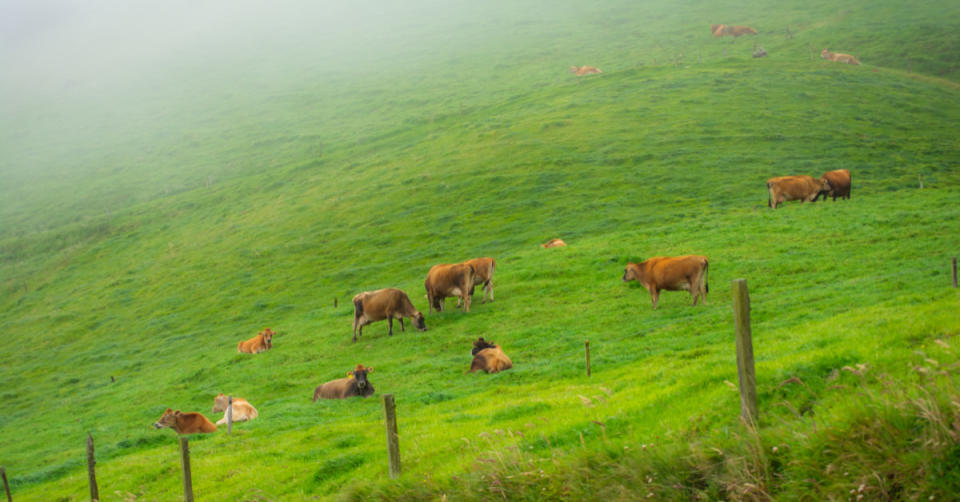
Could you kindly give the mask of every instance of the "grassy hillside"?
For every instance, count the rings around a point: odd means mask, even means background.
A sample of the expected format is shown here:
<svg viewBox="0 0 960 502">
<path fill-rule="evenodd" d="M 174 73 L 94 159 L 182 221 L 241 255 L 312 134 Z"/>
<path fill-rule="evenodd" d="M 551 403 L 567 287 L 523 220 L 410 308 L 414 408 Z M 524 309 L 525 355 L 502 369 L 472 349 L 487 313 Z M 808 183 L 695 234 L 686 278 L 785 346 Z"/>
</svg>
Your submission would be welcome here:
<svg viewBox="0 0 960 502">
<path fill-rule="evenodd" d="M 960 144 L 951 125 L 960 122 L 956 76 L 956 4 L 816 3 L 793 8 L 692 3 L 676 6 L 622 2 L 596 8 L 552 3 L 449 8 L 429 4 L 370 16 L 390 29 L 367 36 L 362 46 L 331 55 L 287 15 L 291 34 L 195 73 L 203 58 L 188 52 L 170 80 L 125 82 L 124 93 L 48 92 L 15 78 L 3 84 L 19 93 L 3 123 L 0 203 L 0 320 L 13 348 L 0 354 L 3 409 L 0 420 L 0 456 L 19 499 L 80 501 L 85 494 L 84 439 L 88 431 L 97 439 L 98 475 L 104 499 L 168 500 L 181 490 L 175 434 L 150 427 L 166 407 L 207 412 L 219 391 L 245 397 L 260 410 L 261 417 L 226 434 L 192 438 L 195 487 L 204 499 L 438 498 L 440 491 L 485 496 L 467 474 L 541 466 L 545 476 L 586 488 L 552 495 L 573 498 L 596 485 L 571 473 L 586 471 L 600 481 L 609 466 L 629 466 L 642 445 L 709 444 L 745 430 L 738 424 L 729 283 L 745 276 L 751 289 L 763 447 L 821 427 L 847 431 L 864 406 L 854 396 L 879 392 L 889 380 L 911 389 L 930 383 L 914 368 L 935 365 L 955 396 L 959 293 L 950 287 L 949 258 L 960 250 Z M 349 343 L 353 293 L 383 287 L 401 287 L 424 310 L 423 279 L 431 264 L 496 256 L 496 302 L 427 316 L 428 331 L 387 334 L 384 323 L 371 325 L 358 344 Z M 686 293 L 665 293 L 656 312 L 641 286 L 619 281 L 626 262 L 686 252 L 709 255 L 711 292 L 706 306 L 690 308 Z M 380 399 L 311 403 L 312 389 L 359 364 L 374 366 L 376 394 L 396 394 L 405 474 L 399 483 L 387 482 Z M 779 174 L 821 174 L 841 167 L 853 172 L 853 199 L 767 210 L 764 179 Z M 480 336 L 500 342 L 516 368 L 498 375 L 468 375 L 471 341 Z M 751 40 L 711 40 L 708 29 L 712 22 L 755 24 L 770 58 L 753 61 Z M 847 484 L 792 485 L 806 474 L 798 466 L 770 489 L 822 498 L 845 496 Z M 237 354 L 234 346 L 266 326 L 280 331 L 272 351 L 256 356 Z M 856 53 L 865 65 L 853 67 L 809 59 L 810 47 Z M 553 485 L 501 482 L 514 498 L 535 499 Z M 944 496 L 960 482 L 934 474 L 915 493 Z M 570 64 L 597 64 L 605 73 L 578 81 L 564 72 Z M 949 445 L 916 461 L 932 465 L 960 451 Z M 582 349 L 591 340 L 593 377 L 584 376 Z M 612 498 L 646 497 L 642 480 Z M 543 251 L 536 244 L 560 236 L 571 246 Z M 855 375 L 857 364 L 867 364 L 869 379 Z M 268 19 L 253 34 L 277 28 Z"/>
</svg>

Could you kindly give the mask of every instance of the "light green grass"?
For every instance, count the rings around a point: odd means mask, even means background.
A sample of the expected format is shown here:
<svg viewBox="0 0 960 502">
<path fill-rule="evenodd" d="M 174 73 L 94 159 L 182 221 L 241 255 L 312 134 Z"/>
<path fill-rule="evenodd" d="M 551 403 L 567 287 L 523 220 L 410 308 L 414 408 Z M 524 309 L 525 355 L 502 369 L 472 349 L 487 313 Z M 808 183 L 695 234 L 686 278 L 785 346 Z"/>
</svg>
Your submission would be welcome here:
<svg viewBox="0 0 960 502">
<path fill-rule="evenodd" d="M 397 397 L 406 488 L 427 477 L 443 484 L 479 467 L 498 444 L 481 435 L 524 434 L 519 443 L 537 459 L 587 449 L 676 441 L 738 429 L 730 301 L 730 280 L 747 277 L 751 292 L 762 431 L 793 421 L 789 406 L 846 416 L 845 394 L 828 390 L 834 370 L 861 362 L 903 380 L 917 349 L 960 332 L 957 290 L 950 289 L 949 260 L 960 248 L 960 150 L 953 125 L 960 122 L 955 73 L 957 6 L 850 3 L 849 12 L 828 2 L 794 9 L 757 8 L 755 17 L 729 6 L 612 4 L 598 9 L 499 6 L 450 33 L 436 26 L 422 36 L 442 41 L 420 50 L 392 46 L 376 75 L 305 67 L 259 92 L 243 80 L 230 84 L 235 67 L 218 67 L 188 83 L 203 92 L 171 100 L 177 89 L 160 87 L 156 100 L 116 97 L 126 131 L 108 124 L 54 136 L 44 121 L 17 136 L 5 122 L 0 239 L 0 320 L 11 348 L 1 354 L 0 458 L 20 499 L 81 501 L 86 491 L 82 448 L 88 430 L 97 440 L 100 489 L 109 501 L 129 492 L 147 500 L 175 498 L 180 489 L 175 435 L 150 427 L 166 407 L 207 412 L 217 392 L 243 396 L 261 411 L 259 419 L 192 442 L 194 481 L 200 499 L 332 499 L 351 483 L 388 487 L 379 399 L 310 403 L 313 388 L 361 363 L 374 366 L 373 386 Z M 427 316 L 428 331 L 387 334 L 383 322 L 368 327 L 359 343 L 351 345 L 352 294 L 381 287 L 401 287 L 425 311 L 422 280 L 432 264 L 494 255 L 496 302 Z M 685 252 L 711 258 L 708 303 L 692 309 L 686 293 L 665 293 L 654 312 L 646 290 L 620 281 L 626 261 Z M 787 174 L 818 174 L 838 167 L 852 170 L 853 199 L 766 209 L 765 178 Z M 480 335 L 500 343 L 516 368 L 498 375 L 468 375 L 471 341 Z M 751 23 L 754 18 L 769 59 L 751 60 L 752 42 L 709 39 L 710 22 Z M 272 351 L 256 356 L 236 354 L 236 344 L 266 326 L 280 331 Z M 864 67 L 809 61 L 808 46 L 841 50 L 855 44 Z M 930 51 L 907 75 L 891 50 Z M 569 64 L 596 64 L 605 73 L 578 81 L 564 72 Z M 583 375 L 583 343 L 591 340 L 593 377 Z M 903 40 L 897 19 L 930 35 Z M 102 102 L 80 101 L 69 106 L 94 117 Z M 46 109 L 25 98 L 18 121 Z M 570 247 L 543 251 L 537 244 L 561 236 Z M 801 378 L 818 398 L 781 382 Z M 777 30 L 788 24 L 797 38 L 785 41 Z M 684 52 L 683 65 L 672 66 L 673 50 Z"/>
</svg>

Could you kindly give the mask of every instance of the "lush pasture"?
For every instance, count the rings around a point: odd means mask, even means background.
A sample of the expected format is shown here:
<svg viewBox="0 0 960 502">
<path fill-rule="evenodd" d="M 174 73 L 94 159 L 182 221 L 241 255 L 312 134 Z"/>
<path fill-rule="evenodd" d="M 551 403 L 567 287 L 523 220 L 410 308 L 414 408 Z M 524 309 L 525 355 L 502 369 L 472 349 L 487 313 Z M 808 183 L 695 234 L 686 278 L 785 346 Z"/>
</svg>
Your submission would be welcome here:
<svg viewBox="0 0 960 502">
<path fill-rule="evenodd" d="M 117 96 L 47 102 L 25 91 L 4 123 L 0 221 L 0 321 L 9 343 L 0 356 L 0 457 L 21 500 L 82 500 L 86 489 L 83 442 L 88 431 L 97 439 L 101 492 L 106 500 L 167 500 L 181 490 L 175 434 L 150 427 L 166 407 L 208 412 L 217 392 L 243 396 L 260 410 L 260 418 L 220 434 L 192 438 L 195 488 L 202 499 L 257 500 L 382 496 L 435 498 L 447 490 L 484 500 L 496 484 L 511 488 L 508 498 L 596 496 L 608 473 L 641 460 L 642 445 L 657 445 L 660 464 L 675 465 L 688 442 L 726 448 L 750 433 L 739 423 L 729 281 L 744 277 L 751 288 L 763 451 L 788 440 L 815 446 L 815 430 L 854 430 L 865 403 L 891 380 L 910 390 L 929 381 L 916 367 L 947 371 L 942 387 L 956 395 L 960 293 L 950 287 L 949 257 L 960 254 L 960 156 L 955 3 L 806 3 L 795 8 L 690 3 L 674 7 L 628 3 L 599 7 L 511 5 L 447 12 L 415 32 L 418 38 L 367 57 L 327 56 L 338 65 L 293 67 L 307 52 L 296 44 L 280 81 L 239 78 L 248 59 L 238 58 L 175 86 Z M 385 322 L 368 326 L 361 341 L 351 345 L 352 294 L 381 287 L 401 287 L 426 314 L 422 280 L 431 264 L 494 255 L 496 301 L 462 312 L 427 315 L 428 331 L 387 334 Z M 703 253 L 711 259 L 707 305 L 691 308 L 687 293 L 665 292 L 655 312 L 643 287 L 620 281 L 626 263 L 654 255 Z M 343 375 L 358 363 L 375 367 L 370 382 L 397 397 L 404 476 L 387 482 L 380 399 L 311 403 L 314 386 Z M 819 174 L 839 167 L 853 172 L 853 198 L 843 201 L 766 208 L 765 178 L 780 174 Z M 814 487 L 803 484 L 805 468 L 833 461 L 799 453 L 771 492 L 841 497 L 872 473 Z M 468 375 L 471 341 L 480 335 L 501 344 L 516 367 L 498 375 Z M 753 61 L 751 40 L 709 39 L 712 22 L 754 24 L 770 57 Z M 279 332 L 271 352 L 238 355 L 236 345 L 267 325 Z M 809 47 L 857 53 L 864 67 L 809 60 Z M 947 496 L 960 481 L 932 473 L 915 495 Z M 522 484 L 494 477 L 513 468 L 557 480 Z M 646 496 L 643 479 L 604 494 L 617 500 Z M 599 65 L 604 74 L 578 80 L 564 73 L 569 64 Z M 593 377 L 583 374 L 583 342 L 591 340 Z M 544 250 L 537 244 L 561 236 L 570 247 Z M 917 463 L 949 462 L 956 448 Z M 396 14 L 398 25 L 429 7 Z"/>
</svg>

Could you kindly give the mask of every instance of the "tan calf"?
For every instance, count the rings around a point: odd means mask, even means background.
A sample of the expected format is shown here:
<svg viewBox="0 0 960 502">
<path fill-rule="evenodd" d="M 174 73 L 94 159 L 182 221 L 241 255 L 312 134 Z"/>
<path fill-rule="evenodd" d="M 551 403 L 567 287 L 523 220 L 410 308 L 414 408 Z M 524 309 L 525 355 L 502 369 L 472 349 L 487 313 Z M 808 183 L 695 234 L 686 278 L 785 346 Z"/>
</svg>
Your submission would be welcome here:
<svg viewBox="0 0 960 502">
<path fill-rule="evenodd" d="M 676 291 L 686 290 L 690 292 L 693 298 L 693 305 L 697 304 L 698 296 L 704 304 L 706 295 L 709 290 L 707 277 L 709 264 L 707 257 L 699 255 L 687 255 L 678 257 L 655 257 L 638 264 L 634 263 L 628 263 L 623 276 L 623 281 L 637 280 L 650 292 L 654 310 L 658 308 L 658 301 L 661 290 Z"/>
<path fill-rule="evenodd" d="M 179 410 L 173 411 L 168 407 L 158 421 L 153 424 L 158 429 L 166 427 L 172 428 L 178 435 L 200 433 L 211 433 L 217 431 L 217 426 L 199 412 L 193 412 L 183 413 Z"/>
<path fill-rule="evenodd" d="M 567 246 L 565 242 L 562 239 L 556 238 L 552 239 L 546 243 L 540 245 L 543 248 L 563 247 Z"/>
<path fill-rule="evenodd" d="M 819 180 L 810 176 L 802 175 L 797 176 L 789 176 L 777 177 L 767 180 L 767 186 L 769 194 L 768 203 L 768 207 L 775 209 L 782 203 L 786 201 L 800 200 L 802 203 L 807 201 L 814 202 L 822 192 L 826 192 L 830 189 L 828 183 L 824 180 Z"/>
<path fill-rule="evenodd" d="M 471 363 L 470 372 L 483 371 L 487 373 L 494 373 L 512 368 L 512 362 L 499 346 L 495 344 L 492 341 L 488 342 L 481 337 L 474 343 L 474 347 L 471 352 L 474 357 Z"/>
<path fill-rule="evenodd" d="M 239 353 L 259 353 L 264 352 L 272 348 L 272 339 L 276 332 L 270 330 L 270 328 L 265 328 L 265 330 L 260 332 L 257 336 L 245 341 L 239 342 L 237 349 Z"/>
<path fill-rule="evenodd" d="M 231 414 L 231 418 L 233 422 L 240 422 L 254 419 L 258 417 L 258 411 L 249 402 L 242 398 L 232 397 Z M 221 393 L 215 397 L 215 402 L 211 413 L 224 412 L 224 416 L 215 423 L 218 425 L 222 425 L 227 423 L 226 411 L 228 406 L 228 396 Z"/>
<path fill-rule="evenodd" d="M 718 24 L 712 24 L 711 29 L 712 35 L 716 37 L 729 36 L 736 38 L 745 35 L 756 35 L 758 32 L 750 26 L 738 26 Z"/>
<path fill-rule="evenodd" d="M 838 62 L 856 65 L 862 64 L 853 56 L 848 54 L 839 53 L 835 53 L 828 51 L 828 49 L 824 48 L 821 53 L 821 58 L 836 62 Z"/>
</svg>

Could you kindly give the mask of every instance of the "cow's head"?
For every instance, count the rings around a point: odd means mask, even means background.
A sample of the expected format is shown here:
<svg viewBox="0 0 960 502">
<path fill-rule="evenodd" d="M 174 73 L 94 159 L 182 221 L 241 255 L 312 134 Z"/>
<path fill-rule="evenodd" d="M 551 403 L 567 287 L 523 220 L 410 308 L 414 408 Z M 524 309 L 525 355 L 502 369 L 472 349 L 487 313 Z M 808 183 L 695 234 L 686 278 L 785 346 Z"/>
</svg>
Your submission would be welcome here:
<svg viewBox="0 0 960 502">
<path fill-rule="evenodd" d="M 157 422 L 154 423 L 154 427 L 158 429 L 166 427 L 171 427 L 175 425 L 177 421 L 177 418 L 181 415 L 181 411 L 179 410 L 174 411 L 168 408 L 166 410 Z"/>
<path fill-rule="evenodd" d="M 576 74 L 579 70 L 580 69 L 576 66 L 571 66 L 569 70 L 569 73 Z"/>
<path fill-rule="evenodd" d="M 215 403 L 212 410 L 212 413 L 222 412 L 226 410 L 228 402 L 228 397 L 221 393 L 215 397 Z"/>
<path fill-rule="evenodd" d="M 636 264 L 628 262 L 622 279 L 625 283 L 631 280 L 638 280 L 640 279 L 637 274 L 636 269 Z"/>
<path fill-rule="evenodd" d="M 369 384 L 367 377 L 368 374 L 373 372 L 373 367 L 367 367 L 365 368 L 362 364 L 358 364 L 354 370 L 348 372 L 347 375 L 352 377 L 356 380 L 358 389 L 363 393 Z"/>
<path fill-rule="evenodd" d="M 417 311 L 412 318 L 418 330 L 422 331 L 426 331 L 427 329 L 425 325 L 425 318 L 421 312 Z"/>
<path fill-rule="evenodd" d="M 821 178 L 820 181 L 821 186 L 820 191 L 821 194 L 825 193 L 828 194 L 833 193 L 834 189 L 830 181 L 826 178 Z"/>
<path fill-rule="evenodd" d="M 825 58 L 824 59 L 828 58 L 829 52 L 827 48 L 824 48 L 821 53 L 821 58 Z"/>
<path fill-rule="evenodd" d="M 474 347 L 471 352 L 471 355 L 475 355 L 479 352 L 485 349 L 490 348 L 497 348 L 493 341 L 486 341 L 483 337 L 479 337 L 477 341 L 474 342 Z"/>
<path fill-rule="evenodd" d="M 268 328 L 264 328 L 266 329 L 258 334 L 263 335 L 264 342 L 267 348 L 272 348 L 272 338 L 277 333 Z"/>
</svg>

